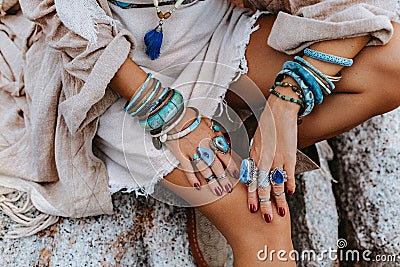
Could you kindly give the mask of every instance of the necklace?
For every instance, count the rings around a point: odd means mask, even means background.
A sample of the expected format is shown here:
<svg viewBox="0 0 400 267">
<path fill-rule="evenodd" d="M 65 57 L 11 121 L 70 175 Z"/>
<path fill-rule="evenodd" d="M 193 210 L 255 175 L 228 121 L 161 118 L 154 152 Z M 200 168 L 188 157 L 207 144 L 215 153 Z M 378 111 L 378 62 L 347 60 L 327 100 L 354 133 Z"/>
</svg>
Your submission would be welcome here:
<svg viewBox="0 0 400 267">
<path fill-rule="evenodd" d="M 146 33 L 144 37 L 144 42 L 146 46 L 146 54 L 153 60 L 157 59 L 160 55 L 160 50 L 162 45 L 163 39 L 163 30 L 162 28 L 164 21 L 171 17 L 171 16 L 180 6 L 184 0 L 177 0 L 171 10 L 165 13 L 162 12 L 159 8 L 159 0 L 153 0 L 153 3 L 156 9 L 156 13 L 159 19 L 160 19 L 158 25 L 153 29 Z"/>
</svg>

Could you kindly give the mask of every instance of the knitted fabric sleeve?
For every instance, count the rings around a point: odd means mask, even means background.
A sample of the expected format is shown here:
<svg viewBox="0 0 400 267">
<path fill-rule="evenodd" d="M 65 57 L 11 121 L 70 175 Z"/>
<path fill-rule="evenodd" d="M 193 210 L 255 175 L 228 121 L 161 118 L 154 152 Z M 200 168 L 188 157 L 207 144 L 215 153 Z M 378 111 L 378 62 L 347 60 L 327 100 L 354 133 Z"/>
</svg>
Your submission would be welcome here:
<svg viewBox="0 0 400 267">
<path fill-rule="evenodd" d="M 369 35 L 372 37 L 368 45 L 382 45 L 387 43 L 392 36 L 393 32 L 391 21 L 396 18 L 396 0 L 315 0 L 311 1 L 291 0 L 251 0 L 258 8 L 262 8 L 278 14 L 270 35 L 268 39 L 268 44 L 276 50 L 290 54 L 295 54 L 314 43 L 326 40 L 337 39 Z"/>
<path fill-rule="evenodd" d="M 118 28 L 111 17 L 100 7 L 96 0 L 21 0 L 20 2 L 23 13 L 30 20 L 37 24 L 45 34 L 47 45 L 58 52 L 62 60 L 63 71 L 68 77 L 63 76 L 72 86 L 63 86 L 62 91 L 64 96 L 59 105 L 59 109 L 71 133 L 77 132 L 103 113 L 117 98 L 117 94 L 106 88 L 110 81 L 128 56 L 135 48 L 135 41 L 128 31 Z"/>
</svg>

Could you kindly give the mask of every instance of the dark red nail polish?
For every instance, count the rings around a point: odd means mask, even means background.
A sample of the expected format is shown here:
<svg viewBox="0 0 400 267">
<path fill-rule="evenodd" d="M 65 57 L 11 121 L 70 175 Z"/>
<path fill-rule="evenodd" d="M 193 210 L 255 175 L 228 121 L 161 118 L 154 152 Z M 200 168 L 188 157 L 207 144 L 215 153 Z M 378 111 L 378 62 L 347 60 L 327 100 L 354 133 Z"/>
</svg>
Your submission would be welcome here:
<svg viewBox="0 0 400 267">
<path fill-rule="evenodd" d="M 239 179 L 239 174 L 238 170 L 236 170 L 233 172 L 233 176 L 235 179 Z"/>
<path fill-rule="evenodd" d="M 288 193 L 290 197 L 292 197 L 294 193 L 293 191 L 289 190 Z"/>
<path fill-rule="evenodd" d="M 254 204 L 250 204 L 250 211 L 251 213 L 255 213 L 257 210 L 255 205 Z"/>
<path fill-rule="evenodd" d="M 271 216 L 268 214 L 264 214 L 263 216 L 265 221 L 268 223 L 270 223 L 272 220 Z"/>
<path fill-rule="evenodd" d="M 286 216 L 285 215 L 285 209 L 281 207 L 278 209 L 279 216 L 280 215 L 282 217 Z"/>
<path fill-rule="evenodd" d="M 218 187 L 216 189 L 215 187 L 215 192 L 217 195 L 218 196 L 222 196 L 222 189 Z"/>
<path fill-rule="evenodd" d="M 201 187 L 199 183 L 195 183 L 194 186 L 195 189 L 197 190 L 201 190 Z"/>
<path fill-rule="evenodd" d="M 228 185 L 225 185 L 226 192 L 231 193 L 232 192 L 232 188 L 230 184 L 226 184 Z"/>
</svg>

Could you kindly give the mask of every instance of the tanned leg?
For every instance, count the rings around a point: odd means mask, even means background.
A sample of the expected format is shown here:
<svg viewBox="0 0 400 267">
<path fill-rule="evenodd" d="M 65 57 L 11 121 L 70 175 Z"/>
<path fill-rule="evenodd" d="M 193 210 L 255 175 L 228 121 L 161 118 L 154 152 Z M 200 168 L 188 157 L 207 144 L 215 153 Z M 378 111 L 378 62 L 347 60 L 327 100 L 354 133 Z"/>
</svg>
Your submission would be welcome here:
<svg viewBox="0 0 400 267">
<path fill-rule="evenodd" d="M 306 117 L 299 127 L 299 146 L 306 146 L 341 133 L 352 128 L 375 115 L 387 112 L 398 107 L 400 103 L 400 91 L 397 87 L 400 81 L 400 31 L 399 24 L 394 24 L 395 34 L 392 41 L 385 47 L 366 47 L 356 58 L 353 66 L 342 71 L 343 75 L 342 81 L 338 83 L 334 94 L 326 98 L 323 104 L 315 108 L 312 114 Z M 290 251 L 292 248 L 289 216 L 281 217 L 274 214 L 274 219 L 271 224 L 266 224 L 259 213 L 252 214 L 248 211 L 246 199 L 247 195 L 246 188 L 242 185 L 237 185 L 232 193 L 213 203 L 199 207 L 200 211 L 206 215 L 224 235 L 233 248 L 236 266 L 295 266 L 294 262 L 282 262 L 278 261 L 262 263 L 257 259 L 257 252 L 266 245 L 269 249 Z M 275 17 L 271 16 L 260 19 L 260 29 L 252 34 L 251 40 L 246 53 L 249 69 L 248 75 L 261 89 L 266 97 L 270 96 L 268 90 L 273 83 L 276 75 L 280 70 L 284 62 L 294 58 L 273 50 L 267 44 L 267 39 Z M 176 170 L 165 178 L 177 185 L 190 187 L 181 171 Z M 242 103 L 231 94 L 227 94 L 227 101 L 237 106 Z M 192 190 L 188 193 L 179 192 L 189 201 L 193 194 L 204 194 L 200 192 L 194 193 L 192 188 L 182 190 Z"/>
<path fill-rule="evenodd" d="M 267 261 L 263 262 L 257 259 L 257 252 L 267 246 L 269 251 L 273 250 L 277 251 L 282 250 L 289 252 L 293 249 L 291 239 L 290 216 L 281 217 L 275 212 L 273 221 L 268 224 L 263 220 L 259 212 L 253 214 L 249 212 L 247 205 L 247 190 L 244 185 L 238 184 L 230 194 L 226 194 L 220 199 L 216 201 L 198 208 L 221 232 L 226 238 L 233 250 L 234 256 L 234 265 L 242 267 L 269 266 L 273 267 L 288 266 L 295 266 L 295 263 L 291 261 L 279 261 L 275 252 L 274 259 L 272 262 Z M 184 174 L 177 168 L 165 178 L 170 182 L 187 188 L 178 188 L 165 181 L 164 183 L 169 188 L 190 202 L 192 197 L 201 198 L 202 193 L 206 199 L 208 196 L 208 188 L 204 187 L 201 191 L 195 191 L 189 184 Z"/>
</svg>

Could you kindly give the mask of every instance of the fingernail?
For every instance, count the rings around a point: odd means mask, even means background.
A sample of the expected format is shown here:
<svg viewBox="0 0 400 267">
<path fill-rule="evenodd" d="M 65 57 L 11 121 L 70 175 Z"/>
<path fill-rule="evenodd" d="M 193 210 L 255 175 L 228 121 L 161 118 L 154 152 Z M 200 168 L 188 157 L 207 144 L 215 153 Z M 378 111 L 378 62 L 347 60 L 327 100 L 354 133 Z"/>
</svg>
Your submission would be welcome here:
<svg viewBox="0 0 400 267">
<path fill-rule="evenodd" d="M 215 190 L 215 194 L 216 192 L 217 196 L 222 196 L 222 189 L 220 187 L 216 187 Z"/>
<path fill-rule="evenodd" d="M 231 193 L 232 192 L 232 188 L 231 184 L 226 184 L 228 185 L 225 185 L 226 192 Z"/>
<path fill-rule="evenodd" d="M 201 190 L 201 187 L 199 183 L 195 183 L 194 186 L 195 189 L 197 190 Z"/>
<path fill-rule="evenodd" d="M 256 211 L 256 206 L 254 204 L 250 204 L 250 211 L 251 213 L 255 213 L 257 210 Z"/>
<path fill-rule="evenodd" d="M 278 209 L 279 216 L 280 215 L 282 217 L 286 216 L 285 215 L 285 209 L 281 207 Z"/>
<path fill-rule="evenodd" d="M 294 193 L 293 191 L 289 190 L 288 193 L 290 197 L 292 197 Z"/>
<path fill-rule="evenodd" d="M 271 216 L 268 214 L 264 214 L 263 216 L 265 221 L 268 223 L 270 223 L 272 220 Z"/>
<path fill-rule="evenodd" d="M 239 170 L 234 170 L 233 175 L 233 176 L 235 179 L 239 179 L 239 175 L 240 175 L 238 171 Z"/>
</svg>

